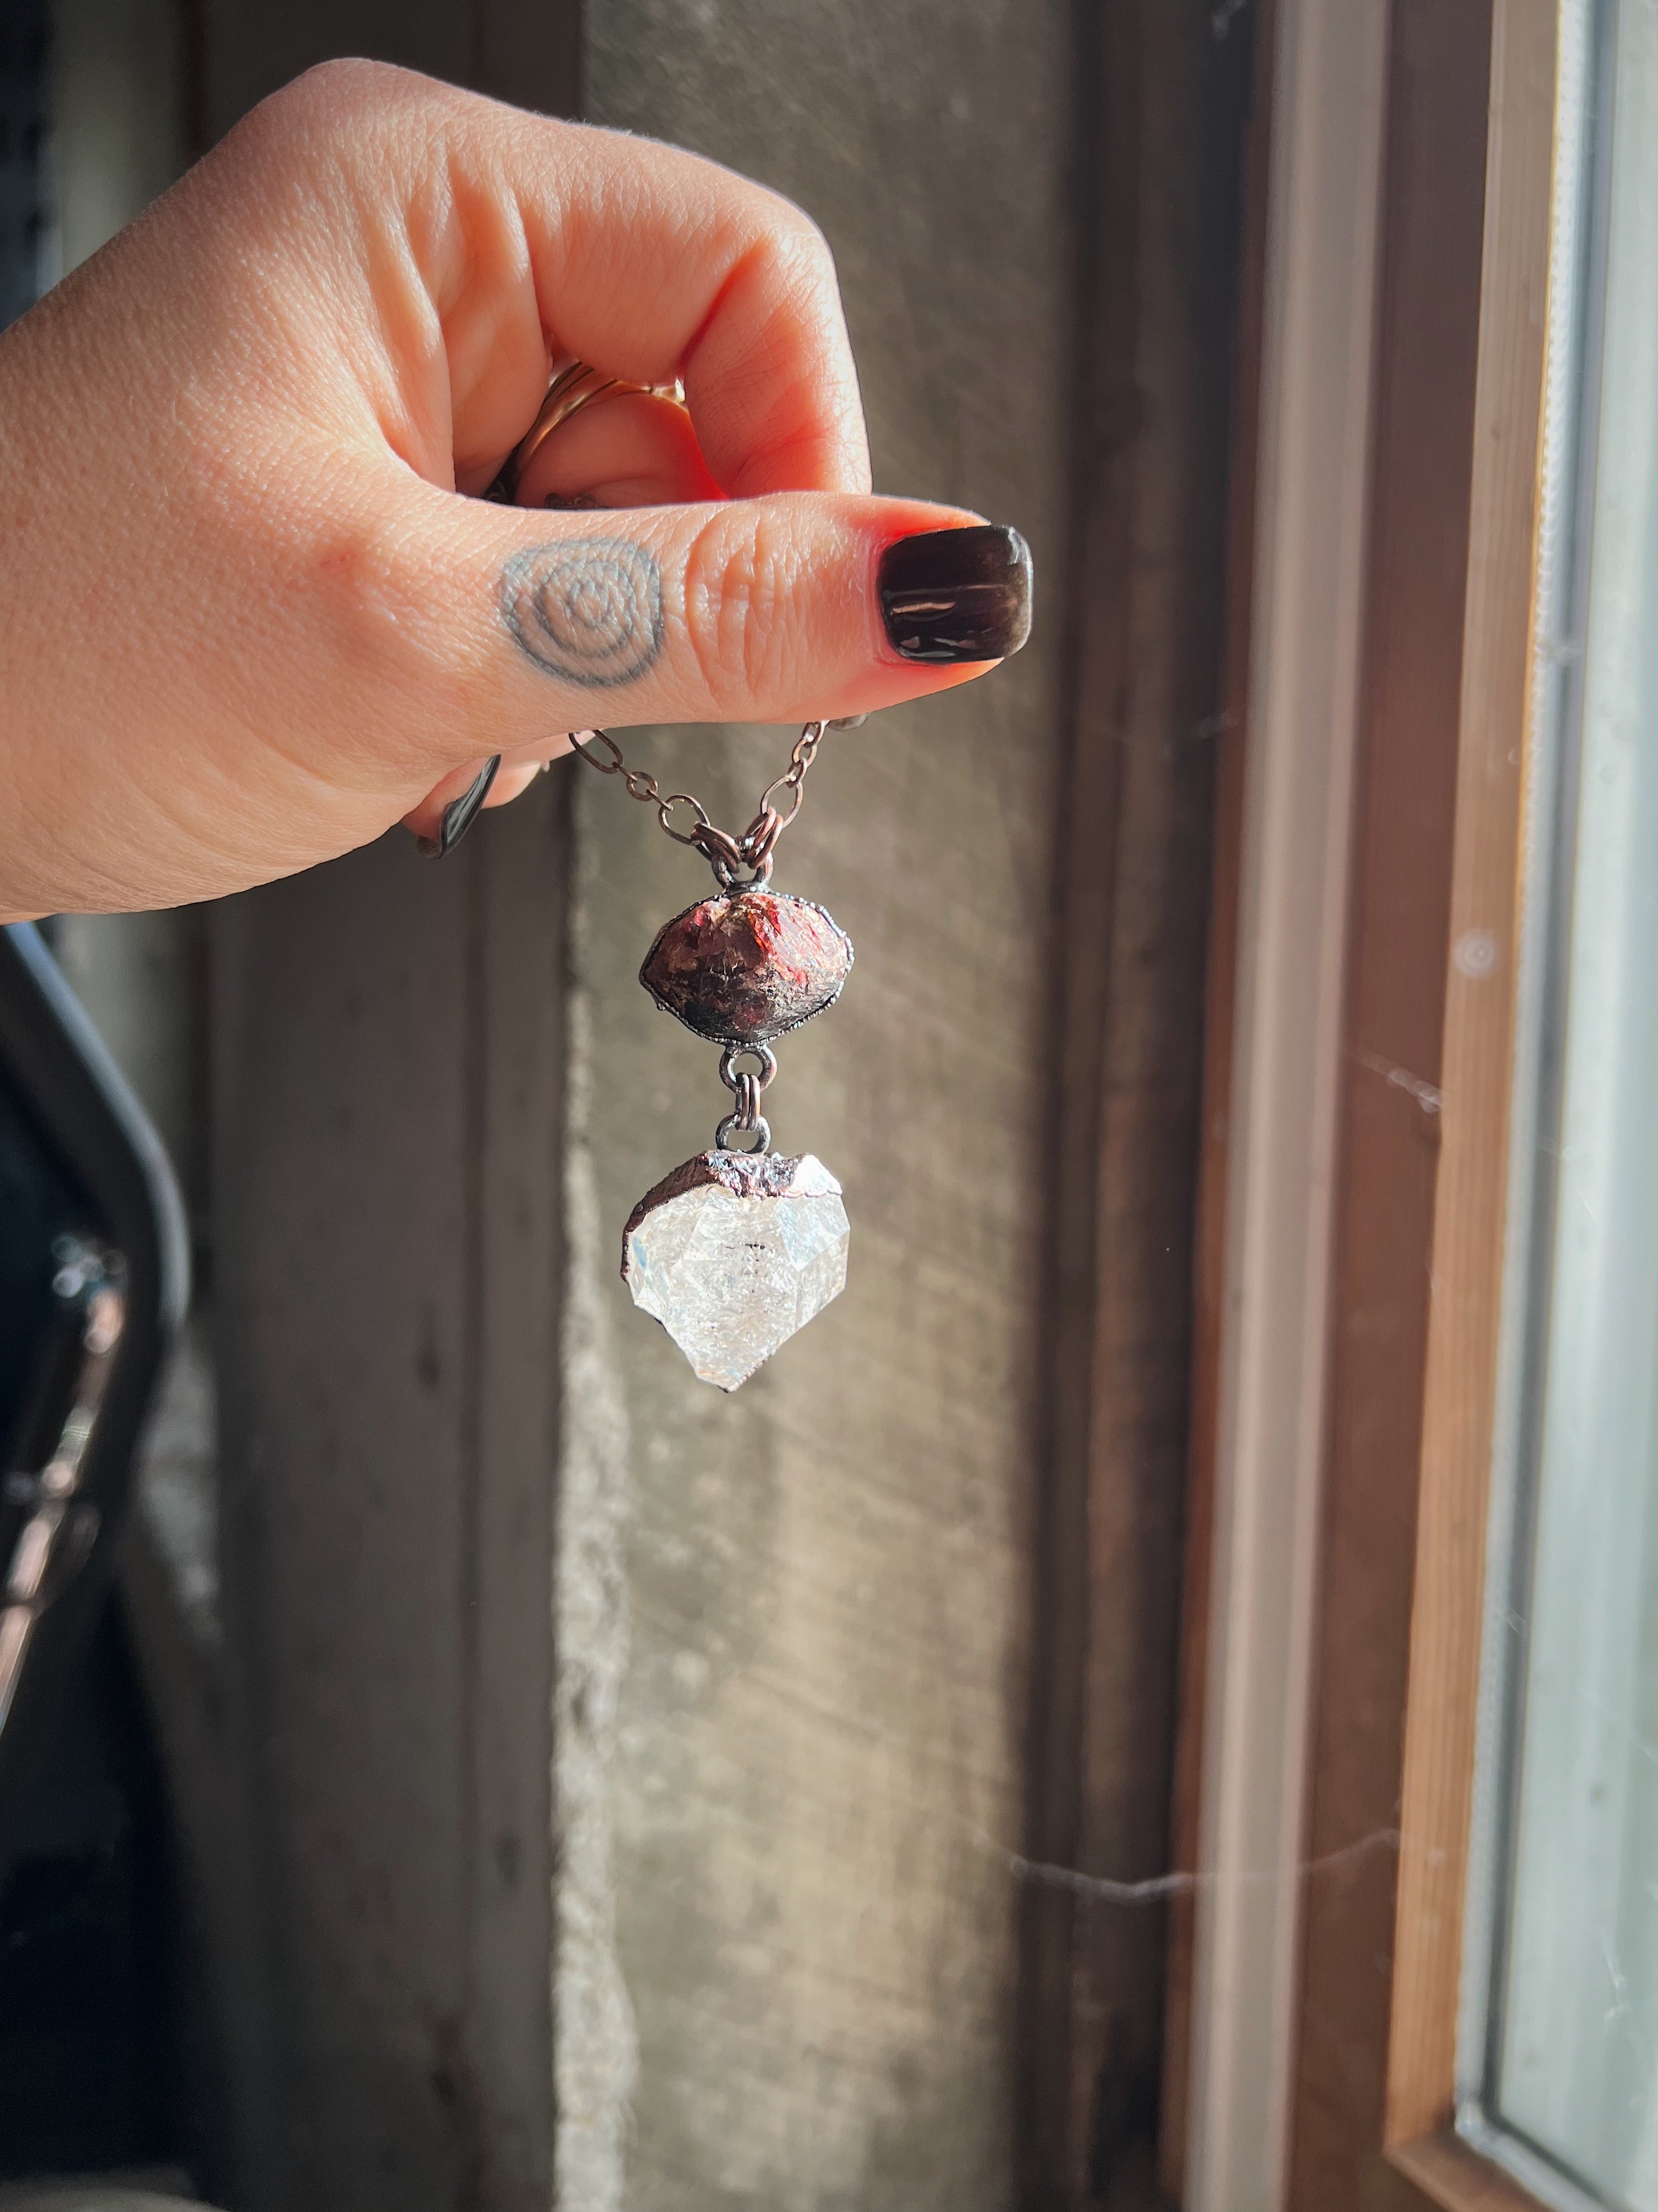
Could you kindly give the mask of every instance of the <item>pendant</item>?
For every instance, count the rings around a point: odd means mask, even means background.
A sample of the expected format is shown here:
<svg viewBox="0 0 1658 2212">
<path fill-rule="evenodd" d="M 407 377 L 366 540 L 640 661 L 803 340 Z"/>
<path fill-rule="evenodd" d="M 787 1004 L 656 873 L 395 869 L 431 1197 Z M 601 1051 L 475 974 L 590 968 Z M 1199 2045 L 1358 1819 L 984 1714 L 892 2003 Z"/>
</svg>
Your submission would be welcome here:
<svg viewBox="0 0 1658 2212">
<path fill-rule="evenodd" d="M 641 969 L 640 980 L 661 1009 L 674 1015 L 697 1036 L 730 1048 L 770 1042 L 798 1028 L 835 1002 L 853 963 L 851 941 L 821 906 L 803 898 L 755 886 L 701 901 L 671 921 L 659 933 Z"/>
<path fill-rule="evenodd" d="M 717 1130 L 714 1148 L 677 1166 L 639 1201 L 624 1228 L 622 1273 L 636 1304 L 660 1322 L 701 1379 L 732 1392 L 845 1287 L 849 1226 L 839 1182 L 812 1154 L 788 1158 L 770 1151 L 770 1127 L 758 1108 L 777 1067 L 771 1044 L 835 1003 L 853 963 L 851 942 L 821 906 L 768 888 L 768 868 L 756 881 L 696 903 L 660 930 L 641 966 L 641 981 L 658 1006 L 707 1041 L 724 1047 L 719 1072 L 735 1103 Z"/>
<path fill-rule="evenodd" d="M 638 1203 L 624 1231 L 623 1272 L 636 1304 L 663 1324 L 701 1379 L 728 1392 L 735 1390 L 784 1343 L 841 1292 L 845 1285 L 849 1224 L 839 1183 L 815 1157 L 715 1150 L 677 1167 Z"/>
</svg>

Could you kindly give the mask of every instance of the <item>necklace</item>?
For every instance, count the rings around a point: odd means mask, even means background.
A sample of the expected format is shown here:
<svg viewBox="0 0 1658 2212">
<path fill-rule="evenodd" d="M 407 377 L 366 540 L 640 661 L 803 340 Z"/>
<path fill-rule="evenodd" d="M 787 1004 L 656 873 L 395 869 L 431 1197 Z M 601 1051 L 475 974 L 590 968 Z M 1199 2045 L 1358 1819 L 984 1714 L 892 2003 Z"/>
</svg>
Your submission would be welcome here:
<svg viewBox="0 0 1658 2212">
<path fill-rule="evenodd" d="M 598 773 L 621 777 L 629 797 L 654 806 L 662 830 L 710 863 L 717 890 L 667 921 L 651 943 L 639 979 L 658 1006 L 721 1052 L 718 1073 L 733 1103 L 719 1123 L 713 1148 L 682 1163 L 639 1200 L 623 1228 L 622 1273 L 636 1305 L 660 1322 L 701 1379 L 732 1392 L 842 1291 L 850 1227 L 839 1182 L 815 1156 L 774 1153 L 761 1101 L 778 1071 L 774 1043 L 835 1004 L 853 963 L 853 944 L 821 904 L 769 888 L 776 844 L 803 805 L 804 784 L 828 728 L 848 725 L 816 720 L 804 726 L 784 770 L 764 791 L 753 821 L 737 836 L 717 827 L 700 801 L 683 791 L 664 794 L 655 777 L 628 764 L 616 741 L 602 729 L 572 732 L 573 748 Z"/>
</svg>

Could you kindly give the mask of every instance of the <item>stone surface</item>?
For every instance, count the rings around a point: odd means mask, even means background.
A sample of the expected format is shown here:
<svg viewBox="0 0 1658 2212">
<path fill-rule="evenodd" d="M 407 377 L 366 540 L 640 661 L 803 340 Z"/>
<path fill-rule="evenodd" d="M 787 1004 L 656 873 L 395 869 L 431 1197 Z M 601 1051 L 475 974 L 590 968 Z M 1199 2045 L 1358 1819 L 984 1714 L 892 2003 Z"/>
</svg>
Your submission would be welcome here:
<svg viewBox="0 0 1658 2212">
<path fill-rule="evenodd" d="M 734 1390 L 845 1287 L 849 1226 L 839 1183 L 816 1158 L 715 1152 L 687 1161 L 641 1200 L 624 1231 L 622 1273 L 637 1305 L 659 1321 L 684 1353 L 699 1377 L 727 1392 Z"/>
<path fill-rule="evenodd" d="M 1003 2212 L 1020 2200 L 1012 2139 L 1023 2051 L 1015 1998 L 1023 1893 L 1001 1849 L 1023 1850 L 1027 1784 L 1029 1532 L 1047 1465 L 1042 1275 L 1053 1076 L 1051 884 L 1066 724 L 1063 623 L 1040 617 L 1028 647 L 994 674 L 827 738 L 778 861 L 787 885 L 822 900 L 858 946 L 857 975 L 833 1012 L 793 1036 L 766 1103 L 781 1151 L 813 1150 L 842 1180 L 859 1249 L 847 1291 L 732 1396 L 706 1387 L 616 1280 L 616 1237 L 640 1192 L 708 1141 L 708 1052 L 636 986 L 640 955 L 682 904 L 688 858 L 596 774 L 575 788 L 580 928 L 574 973 L 592 1019 L 592 1107 L 571 1139 L 596 1181 L 597 1245 L 573 1250 L 613 1297 L 604 1354 L 626 1407 L 629 1518 L 618 1570 L 629 1637 L 605 1781 L 615 1957 L 631 2002 L 638 2073 L 627 2100 L 561 2104 L 559 2201 L 588 2212 Z M 1076 240 L 1066 201 L 1079 11 L 1044 0 L 586 0 L 583 76 L 593 120 L 689 146 L 795 198 L 824 228 L 836 258 L 880 486 L 1016 523 L 1043 575 L 1058 574 L 1072 515 Z M 625 742 L 670 788 L 694 788 L 717 822 L 745 823 L 798 727 L 630 731 Z M 593 2026 L 567 2004 L 560 1974 L 560 2052 L 592 2051 Z M 604 2130 L 616 2148 L 607 2179 L 576 2156 Z M 565 1423 L 588 1419 L 586 1376 L 568 1394 Z M 561 1665 L 580 1657 L 580 1632 L 559 1617 Z"/>
<path fill-rule="evenodd" d="M 762 1042 L 792 1031 L 835 1002 L 853 962 L 852 943 L 822 906 L 793 895 L 750 890 L 701 902 L 676 917 L 659 933 L 641 969 L 640 979 L 658 1004 L 704 1039 L 733 1047 Z"/>
</svg>

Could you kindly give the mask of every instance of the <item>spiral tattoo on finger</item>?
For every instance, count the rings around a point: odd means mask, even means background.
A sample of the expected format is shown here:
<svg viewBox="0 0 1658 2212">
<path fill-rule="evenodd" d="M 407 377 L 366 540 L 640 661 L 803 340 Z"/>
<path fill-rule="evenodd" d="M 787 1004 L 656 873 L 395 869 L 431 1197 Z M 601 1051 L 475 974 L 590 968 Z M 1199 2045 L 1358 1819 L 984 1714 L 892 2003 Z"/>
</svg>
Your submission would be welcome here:
<svg viewBox="0 0 1658 2212">
<path fill-rule="evenodd" d="M 654 556 L 643 545 L 623 539 L 588 538 L 526 548 L 509 557 L 501 577 L 501 611 L 506 627 L 520 649 L 543 670 L 568 683 L 596 687 L 618 686 L 639 677 L 652 666 L 661 648 L 664 628 L 660 570 Z"/>
</svg>

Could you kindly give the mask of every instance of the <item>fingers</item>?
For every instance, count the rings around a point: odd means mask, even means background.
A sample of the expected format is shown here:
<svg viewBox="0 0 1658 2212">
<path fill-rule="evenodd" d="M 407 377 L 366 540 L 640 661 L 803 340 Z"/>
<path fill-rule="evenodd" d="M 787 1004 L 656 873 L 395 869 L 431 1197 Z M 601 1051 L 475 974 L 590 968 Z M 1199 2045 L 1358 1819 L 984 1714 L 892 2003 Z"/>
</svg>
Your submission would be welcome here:
<svg viewBox="0 0 1658 2212">
<path fill-rule="evenodd" d="M 672 400 L 642 393 L 607 398 L 574 414 L 537 447 L 518 483 L 516 504 L 522 507 L 566 507 L 580 502 L 606 509 L 717 501 L 720 495 L 701 453 L 688 412 Z"/>
<path fill-rule="evenodd" d="M 832 258 L 821 234 L 798 209 L 750 181 L 675 148 L 520 115 L 503 131 L 501 111 L 482 102 L 469 115 L 464 143 L 470 150 L 482 140 L 523 222 L 540 326 L 555 335 L 559 350 L 641 384 L 682 379 L 700 446 L 715 480 L 730 496 L 751 496 L 781 489 L 866 489 L 869 479 L 866 434 Z M 556 147 L 561 182 L 549 190 Z"/>
<path fill-rule="evenodd" d="M 468 763 L 443 777 L 419 804 L 403 817 L 401 825 L 428 843 L 438 841 L 447 808 L 471 791 L 487 763 L 483 759 Z M 542 774 L 553 757 L 570 749 L 568 736 L 554 749 L 550 746 L 547 757 L 500 766 L 482 802 L 482 811 L 499 807 L 522 795 Z"/>
<path fill-rule="evenodd" d="M 1023 644 L 1031 618 L 1030 556 L 1017 532 L 919 502 L 806 493 L 696 507 L 556 514 L 510 512 L 413 487 L 405 489 L 392 529 L 401 609 L 382 629 L 410 652 L 400 672 L 408 711 L 391 721 L 400 742 L 434 770 L 491 752 L 546 754 L 549 735 L 593 724 L 720 720 L 774 722 L 860 714 L 964 680 Z"/>
<path fill-rule="evenodd" d="M 552 755 L 549 759 L 536 759 L 509 765 L 504 764 L 497 775 L 483 804 L 485 810 L 499 807 L 522 795 L 541 775 L 550 763 Z M 561 753 L 569 750 L 568 738 L 560 749 Z"/>
<path fill-rule="evenodd" d="M 352 203 L 352 221 L 331 220 L 326 250 L 338 254 L 331 304 L 355 292 L 362 358 L 381 347 L 390 374 L 361 378 L 384 434 L 373 453 L 358 446 L 359 523 L 375 548 L 354 571 L 354 591 L 380 618 L 346 651 L 335 699 L 355 701 L 346 758 L 367 744 L 417 792 L 470 758 L 544 753 L 548 735 L 599 721 L 772 720 L 858 714 L 957 682 L 1021 644 L 1029 622 L 1029 560 L 1015 532 L 976 537 L 962 511 L 871 497 L 864 421 L 832 264 L 822 236 L 798 210 L 753 184 L 677 149 L 534 117 L 371 64 L 317 71 L 270 104 L 302 103 L 280 135 L 333 167 L 325 198 Z M 541 404 L 549 359 L 568 354 L 635 384 L 683 380 L 689 422 L 655 402 L 614 400 L 580 410 L 538 453 L 519 497 L 594 501 L 612 512 L 514 514 L 452 494 L 487 484 Z M 898 599 L 882 589 L 881 563 L 899 540 L 944 540 L 963 544 L 912 555 Z M 331 445 L 328 478 L 335 527 L 345 512 L 341 447 Z M 354 625 L 363 607 L 336 593 L 324 617 Z M 969 538 L 991 570 L 969 575 Z M 368 678 L 392 684 L 375 702 Z"/>
<path fill-rule="evenodd" d="M 678 149 L 523 113 L 378 64 L 326 64 L 273 98 L 226 145 L 222 167 L 254 168 L 298 145 L 313 170 L 313 195 L 352 202 L 351 219 L 330 222 L 342 293 L 355 287 L 373 342 L 387 349 L 392 375 L 380 403 L 388 441 L 431 482 L 479 489 L 534 417 L 550 357 L 569 353 L 611 374 L 646 385 L 682 377 L 702 456 L 724 493 L 748 497 L 782 489 L 866 490 L 868 446 L 830 253 L 815 227 L 785 199 Z M 418 417 L 447 409 L 443 429 Z"/>
<path fill-rule="evenodd" d="M 534 118 L 397 72 L 362 64 L 318 71 L 258 109 L 131 228 L 4 336 L 0 472 L 9 499 L 0 647 L 0 797 L 9 826 L 3 894 L 15 911 L 174 904 L 270 880 L 365 842 L 412 810 L 428 834 L 497 756 L 504 799 L 519 769 L 594 723 L 847 716 L 957 682 L 1020 643 L 1029 617 L 1029 562 L 1017 539 L 953 509 L 872 497 L 861 410 L 828 250 L 805 216 L 771 194 L 674 149 Z M 483 490 L 537 412 L 552 358 L 568 353 L 639 385 L 683 378 L 691 422 L 616 401 L 571 421 L 526 494 L 642 502 L 606 512 L 507 511 L 457 493 Z"/>
</svg>

